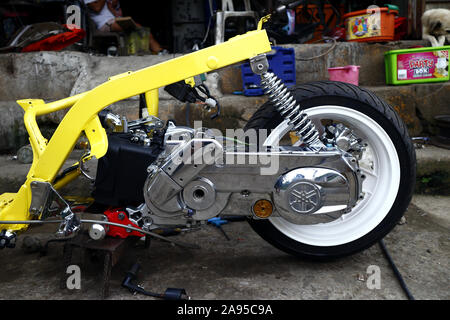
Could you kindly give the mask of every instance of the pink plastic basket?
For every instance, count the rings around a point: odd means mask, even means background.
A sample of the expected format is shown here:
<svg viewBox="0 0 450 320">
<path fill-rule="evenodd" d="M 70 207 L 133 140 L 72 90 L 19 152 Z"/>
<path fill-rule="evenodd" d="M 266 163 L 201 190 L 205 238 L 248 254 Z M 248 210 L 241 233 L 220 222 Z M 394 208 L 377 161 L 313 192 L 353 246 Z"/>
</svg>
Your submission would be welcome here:
<svg viewBox="0 0 450 320">
<path fill-rule="evenodd" d="M 329 78 L 331 80 L 335 81 L 339 81 L 349 83 L 356 85 L 360 84 L 359 83 L 359 70 L 360 66 L 352 65 L 347 65 L 349 66 L 340 67 L 328 68 Z"/>
</svg>

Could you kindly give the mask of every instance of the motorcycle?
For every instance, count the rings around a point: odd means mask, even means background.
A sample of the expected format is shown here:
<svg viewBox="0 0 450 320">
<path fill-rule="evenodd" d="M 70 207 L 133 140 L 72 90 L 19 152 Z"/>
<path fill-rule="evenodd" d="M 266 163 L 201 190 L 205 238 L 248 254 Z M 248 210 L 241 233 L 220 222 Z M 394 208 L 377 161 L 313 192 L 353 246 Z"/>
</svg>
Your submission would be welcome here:
<svg viewBox="0 0 450 320">
<path fill-rule="evenodd" d="M 181 245 L 185 244 L 156 233 L 159 228 L 180 227 L 193 230 L 206 224 L 209 219 L 223 215 L 231 205 L 233 215 L 245 216 L 252 228 L 264 239 L 279 249 L 302 258 L 331 259 L 350 255 L 368 248 L 390 232 L 405 212 L 413 193 L 416 167 L 415 153 L 405 125 L 391 106 L 366 89 L 342 82 L 322 81 L 299 85 L 289 89 L 269 69 L 266 54 L 272 49 L 263 24 L 271 18 L 269 14 L 261 19 L 256 30 L 232 38 L 225 42 L 136 71 L 117 75 L 92 90 L 51 103 L 38 99 L 24 99 L 17 102 L 25 111 L 24 122 L 33 152 L 33 161 L 26 180 L 17 193 L 0 194 L 0 247 L 14 247 L 17 235 L 33 224 L 59 223 L 58 237 L 72 237 L 80 231 L 82 224 L 88 224 L 91 238 L 98 240 L 106 236 L 127 237 L 154 237 Z M 178 126 L 172 121 L 165 123 L 158 117 L 158 88 L 163 87 L 180 101 L 200 102 L 205 106 L 219 110 L 220 104 L 210 93 L 204 82 L 206 73 L 248 60 L 253 72 L 261 77 L 261 86 L 269 99 L 250 119 L 242 132 L 242 137 L 232 138 L 221 135 L 210 129 Z M 101 208 L 98 221 L 81 219 L 69 201 L 60 194 L 60 189 L 81 176 L 94 180 L 93 199 Z M 116 102 L 139 94 L 147 106 L 148 116 L 132 121 L 108 111 L 107 107 Z M 69 109 L 49 141 L 42 137 L 35 117 L 64 109 Z M 60 170 L 80 137 L 85 135 L 89 145 L 79 161 L 66 169 Z M 86 170 L 86 163 L 94 159 L 98 160 L 96 177 L 90 177 Z M 278 13 L 289 7 L 287 3 Z"/>
</svg>

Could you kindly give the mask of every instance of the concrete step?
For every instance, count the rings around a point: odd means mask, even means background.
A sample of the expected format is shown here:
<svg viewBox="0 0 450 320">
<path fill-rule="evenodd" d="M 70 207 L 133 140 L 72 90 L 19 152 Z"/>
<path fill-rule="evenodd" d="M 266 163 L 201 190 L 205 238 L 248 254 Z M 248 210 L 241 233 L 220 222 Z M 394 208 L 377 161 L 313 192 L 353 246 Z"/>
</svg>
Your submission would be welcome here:
<svg viewBox="0 0 450 320">
<path fill-rule="evenodd" d="M 391 87 L 393 86 L 373 86 L 365 87 L 380 97 L 386 100 L 399 114 L 407 126 L 410 136 L 420 136 L 424 132 L 431 134 L 437 133 L 434 117 L 443 114 L 450 114 L 450 82 L 437 84 L 419 84 Z M 212 122 L 210 118 L 211 113 L 206 112 L 200 105 L 189 104 L 188 114 L 186 111 L 187 105 L 176 100 L 168 98 L 160 100 L 160 117 L 164 120 L 174 119 L 178 125 L 186 125 L 186 119 L 190 120 L 188 125 L 193 126 L 193 120 L 202 120 L 203 126 L 218 129 L 224 132 L 228 129 L 242 128 L 254 112 L 268 99 L 264 96 L 252 97 L 227 94 L 218 99 L 222 108 L 221 116 Z M 2 115 L 0 122 L 0 150 L 16 151 L 22 146 L 28 143 L 28 137 L 23 124 L 23 110 L 13 101 L 0 101 L 0 108 Z M 126 116 L 130 119 L 136 119 L 138 115 L 138 100 L 133 98 L 118 102 L 110 107 L 112 111 Z M 45 136 L 49 138 L 54 129 L 64 116 L 64 111 L 39 118 L 39 124 Z"/>
<path fill-rule="evenodd" d="M 129 71 L 135 71 L 180 56 L 180 54 L 110 57 L 91 55 L 86 53 L 69 51 L 59 52 L 41 52 L 0 54 L 0 101 L 7 101 L 28 98 L 59 99 L 88 90 L 106 81 L 108 77 Z M 425 41 L 400 41 L 386 43 L 357 43 L 337 42 L 334 47 L 331 43 L 325 44 L 282 45 L 294 49 L 296 58 L 296 77 L 298 83 L 320 80 L 328 78 L 327 68 L 348 65 L 360 65 L 360 84 L 364 86 L 385 85 L 384 64 L 384 52 L 391 50 L 402 49 L 420 45 L 425 46 L 430 45 Z M 223 94 L 229 94 L 234 91 L 242 89 L 242 84 L 239 64 L 218 70 L 220 78 L 220 89 Z M 307 61 L 302 59 L 323 55 L 319 58 Z M 322 55 L 331 49 L 330 53 Z"/>
<path fill-rule="evenodd" d="M 171 59 L 179 55 L 114 57 L 95 56 L 79 52 L 62 51 L 64 52 L 40 52 L 21 54 L 0 54 L 0 111 L 3 115 L 0 119 L 0 152 L 15 150 L 27 143 L 27 136 L 23 126 L 23 110 L 15 103 L 15 99 L 32 98 L 40 98 L 50 102 L 59 99 L 91 89 L 104 82 L 111 76 L 131 70 L 135 70 Z M 450 83 L 422 84 L 399 86 L 386 86 L 384 78 L 384 52 L 419 45 L 429 45 L 422 41 L 401 41 L 386 43 L 338 43 L 329 53 L 311 61 L 302 61 L 302 59 L 320 55 L 330 49 L 331 44 L 285 45 L 295 49 L 297 83 L 328 79 L 327 68 L 352 64 L 360 65 L 360 85 L 368 88 L 389 102 L 399 113 L 407 125 L 411 136 L 420 135 L 422 131 L 437 133 L 433 118 L 437 115 L 450 114 Z M 251 114 L 264 102 L 264 97 L 245 97 L 232 95 L 233 92 L 242 90 L 242 83 L 240 65 L 233 65 L 209 74 L 207 83 L 214 96 L 220 99 L 224 115 L 216 123 L 222 130 L 226 125 L 230 128 L 242 127 Z M 160 92 L 161 118 L 182 120 L 186 119 L 184 105 L 173 100 L 161 87 Z M 137 96 L 114 104 L 112 108 L 132 117 L 137 117 Z M 47 126 L 49 131 L 61 120 L 65 112 L 60 112 L 39 119 L 41 125 Z M 195 108 L 189 119 L 202 118 L 209 127 L 208 115 Z"/>
<path fill-rule="evenodd" d="M 398 86 L 373 86 L 365 87 L 380 97 L 387 101 L 399 114 L 408 127 L 409 135 L 416 136 L 420 135 L 424 132 L 431 134 L 437 134 L 439 131 L 434 118 L 439 115 L 450 114 L 450 82 L 443 82 L 441 83 L 413 84 Z"/>
<path fill-rule="evenodd" d="M 386 101 L 395 109 L 407 126 L 410 136 L 418 136 L 425 132 L 432 135 L 438 133 L 438 129 L 434 117 L 445 114 L 450 114 L 450 82 L 427 84 L 415 84 L 399 86 L 362 86 L 373 92 L 378 96 Z M 228 94 L 219 99 L 224 110 L 222 118 L 215 122 L 208 121 L 204 114 L 195 109 L 191 109 L 190 119 L 203 119 L 209 125 L 218 126 L 222 129 L 221 123 L 230 124 L 231 128 L 235 128 L 236 122 L 230 121 L 226 117 L 239 118 L 242 120 L 248 120 L 253 113 L 268 99 L 264 96 L 256 97 L 247 97 L 240 95 L 232 95 Z M 185 105 L 172 100 L 165 100 L 160 103 L 161 116 L 164 120 L 171 117 L 184 121 L 185 117 Z M 242 127 L 245 122 L 237 121 Z"/>
<path fill-rule="evenodd" d="M 417 177 L 416 192 L 424 194 L 433 194 L 450 195 L 450 150 L 430 145 L 426 145 L 422 148 L 416 149 L 417 165 Z"/>
<path fill-rule="evenodd" d="M 430 84 L 415 84 L 400 86 L 368 86 L 367 88 L 388 102 L 400 115 L 408 127 L 411 136 L 418 136 L 424 131 L 432 133 L 437 133 L 434 119 L 436 115 L 450 114 L 450 82 Z M 23 126 L 23 111 L 15 101 L 0 101 L 0 108 L 2 115 L 0 122 L 0 149 L 7 149 L 18 142 L 22 143 L 26 142 L 26 133 Z M 246 120 L 268 99 L 264 96 L 254 97 L 247 97 L 240 95 L 227 94 L 220 97 L 219 101 L 224 111 L 224 117 L 228 114 L 237 115 L 242 115 L 242 119 Z M 160 100 L 160 115 L 162 119 L 185 119 L 183 108 L 185 104 L 168 97 Z M 134 98 L 121 101 L 113 105 L 112 109 L 116 112 L 123 114 L 135 119 L 138 115 L 138 100 Z M 61 120 L 65 113 L 62 111 L 40 118 L 41 123 L 48 124 L 56 124 Z M 202 113 L 196 112 L 191 115 L 190 119 L 197 119 Z M 227 112 L 228 107 L 232 109 Z M 235 128 L 235 125 L 229 128 Z"/>
<path fill-rule="evenodd" d="M 359 77 L 359 84 L 362 86 L 381 86 L 386 85 L 385 72 L 384 53 L 388 51 L 409 48 L 416 46 L 430 46 L 427 41 L 417 40 L 412 41 L 403 41 L 380 43 L 337 42 L 335 46 L 331 43 L 282 45 L 282 47 L 294 49 L 296 60 L 296 79 L 297 83 L 302 83 L 320 80 L 325 80 L 329 78 L 328 72 L 328 68 L 350 65 L 356 65 L 360 66 Z M 237 90 L 242 90 L 242 76 L 240 70 L 240 65 L 219 70 L 219 74 L 221 79 L 221 89 L 224 94 L 232 93 Z"/>
</svg>

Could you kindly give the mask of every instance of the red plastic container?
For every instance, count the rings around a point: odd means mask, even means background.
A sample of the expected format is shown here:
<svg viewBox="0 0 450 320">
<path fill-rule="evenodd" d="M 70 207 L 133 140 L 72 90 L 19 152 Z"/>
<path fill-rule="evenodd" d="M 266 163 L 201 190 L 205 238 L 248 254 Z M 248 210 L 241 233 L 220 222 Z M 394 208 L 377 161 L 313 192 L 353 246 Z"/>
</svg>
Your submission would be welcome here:
<svg viewBox="0 0 450 320">
<path fill-rule="evenodd" d="M 346 41 L 369 42 L 385 42 L 394 40 L 395 32 L 395 18 L 398 14 L 398 11 L 385 7 L 381 8 L 373 8 L 347 13 L 341 18 L 345 19 L 346 33 Z"/>
</svg>

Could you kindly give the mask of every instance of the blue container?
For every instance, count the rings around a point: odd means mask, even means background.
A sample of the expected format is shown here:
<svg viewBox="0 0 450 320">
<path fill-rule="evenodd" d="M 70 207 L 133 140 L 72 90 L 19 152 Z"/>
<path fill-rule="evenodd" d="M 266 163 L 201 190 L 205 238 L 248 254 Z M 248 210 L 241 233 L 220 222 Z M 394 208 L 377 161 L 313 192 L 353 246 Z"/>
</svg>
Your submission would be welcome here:
<svg viewBox="0 0 450 320">
<path fill-rule="evenodd" d="M 282 79 L 287 88 L 296 84 L 295 59 L 295 53 L 293 48 L 286 48 L 275 46 L 271 48 L 276 53 L 267 54 L 267 58 L 269 63 L 269 72 L 272 72 Z M 253 73 L 249 63 L 241 64 L 241 69 L 243 84 L 243 92 L 245 96 L 259 96 L 264 94 L 263 90 L 260 87 L 260 76 Z"/>
</svg>

